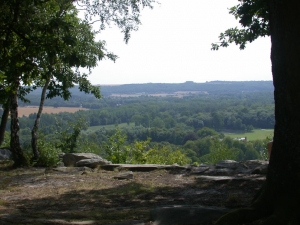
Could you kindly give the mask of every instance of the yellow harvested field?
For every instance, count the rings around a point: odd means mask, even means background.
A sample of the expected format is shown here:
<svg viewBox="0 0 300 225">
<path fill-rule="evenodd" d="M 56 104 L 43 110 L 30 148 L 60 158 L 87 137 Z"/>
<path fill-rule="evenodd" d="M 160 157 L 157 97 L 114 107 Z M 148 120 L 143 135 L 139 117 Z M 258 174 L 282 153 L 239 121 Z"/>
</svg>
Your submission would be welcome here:
<svg viewBox="0 0 300 225">
<path fill-rule="evenodd" d="M 56 114 L 62 112 L 67 112 L 72 113 L 76 112 L 80 110 L 89 110 L 85 108 L 75 107 L 56 107 L 58 108 L 52 107 L 44 107 L 43 109 L 43 113 L 54 114 Z M 29 116 L 30 114 L 37 113 L 38 111 L 38 107 L 36 106 L 32 106 L 28 107 L 18 107 L 19 117 L 25 116 Z"/>
</svg>

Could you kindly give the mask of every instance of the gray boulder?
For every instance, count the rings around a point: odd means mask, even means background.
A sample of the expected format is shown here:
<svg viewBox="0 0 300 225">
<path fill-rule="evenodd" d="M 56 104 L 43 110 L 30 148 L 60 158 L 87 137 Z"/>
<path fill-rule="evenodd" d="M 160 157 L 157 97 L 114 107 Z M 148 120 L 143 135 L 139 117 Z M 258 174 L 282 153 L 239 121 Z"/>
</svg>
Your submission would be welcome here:
<svg viewBox="0 0 300 225">
<path fill-rule="evenodd" d="M 266 165 L 261 165 L 257 167 L 254 169 L 253 170 L 251 173 L 254 174 L 266 175 L 268 170 L 268 164 L 264 164 Z"/>
<path fill-rule="evenodd" d="M 10 150 L 9 149 L 1 148 L 0 151 L 0 160 L 8 160 L 12 158 L 12 154 Z"/>
<path fill-rule="evenodd" d="M 205 175 L 216 176 L 228 176 L 232 175 L 236 173 L 235 170 L 227 168 L 220 168 L 218 169 L 211 169 L 207 171 L 204 173 Z"/>
<path fill-rule="evenodd" d="M 103 163 L 110 164 L 110 162 L 102 158 L 98 155 L 91 153 L 68 153 L 64 155 L 63 156 L 63 162 L 66 167 L 72 167 L 79 166 L 75 164 L 82 160 L 88 160 L 86 159 L 92 160 L 90 159 L 101 161 L 102 159 Z M 85 165 L 81 165 L 83 166 L 87 166 L 85 162 Z"/>
<path fill-rule="evenodd" d="M 130 180 L 128 179 L 133 179 L 134 177 L 133 173 L 132 171 L 128 171 L 126 172 L 120 173 L 117 175 L 113 177 L 116 179 L 123 180 L 125 179 Z"/>
<path fill-rule="evenodd" d="M 216 164 L 216 169 L 230 169 L 234 170 L 238 168 L 239 167 L 239 163 L 233 160 L 222 160 L 217 163 Z"/>
<path fill-rule="evenodd" d="M 76 161 L 76 166 L 78 167 L 82 167 L 97 168 L 97 167 L 109 164 L 110 164 L 112 163 L 106 160 L 101 158 L 97 159 L 92 158 L 90 159 L 83 159 L 77 162 Z"/>
</svg>

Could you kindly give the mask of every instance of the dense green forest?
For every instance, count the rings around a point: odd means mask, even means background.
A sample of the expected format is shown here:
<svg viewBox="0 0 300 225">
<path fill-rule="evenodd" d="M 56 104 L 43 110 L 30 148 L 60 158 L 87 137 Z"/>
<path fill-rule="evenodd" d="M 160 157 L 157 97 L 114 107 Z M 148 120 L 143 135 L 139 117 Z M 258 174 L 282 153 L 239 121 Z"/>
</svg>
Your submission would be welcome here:
<svg viewBox="0 0 300 225">
<path fill-rule="evenodd" d="M 152 144 L 158 144 L 168 146 L 173 150 L 178 149 L 189 157 L 192 162 L 202 162 L 206 160 L 204 156 L 210 153 L 211 146 L 216 144 L 215 139 L 222 140 L 223 146 L 236 153 L 235 158 L 239 160 L 263 158 L 266 140 L 258 140 L 254 142 L 243 142 L 224 137 L 223 131 L 239 132 L 250 131 L 254 129 L 274 129 L 274 106 L 272 88 L 272 83 L 268 81 L 260 82 L 211 82 L 200 84 L 189 82 L 182 84 L 143 84 L 112 86 L 103 86 L 102 91 L 102 99 L 97 99 L 91 95 L 85 95 L 75 89 L 72 90 L 72 97 L 69 102 L 61 99 L 48 99 L 44 105 L 57 107 L 62 106 L 80 106 L 91 109 L 86 111 L 79 111 L 75 113 L 43 114 L 41 119 L 40 130 L 44 137 L 49 140 L 60 134 L 72 133 L 75 126 L 79 127 L 82 131 L 78 137 L 79 142 L 86 144 L 79 144 L 76 148 L 86 148 L 90 146 L 100 154 L 106 154 L 103 147 L 116 132 L 117 126 L 123 124 L 121 131 L 125 139 L 124 144 L 132 144 L 137 141 L 146 141 L 149 137 Z M 21 139 L 23 146 L 30 145 L 30 132 L 37 114 L 32 114 L 27 117 L 20 117 Z M 30 102 L 21 104 L 26 105 L 38 105 L 40 91 L 36 91 L 27 96 Z M 124 93 L 131 94 L 139 93 L 143 89 L 143 94 L 132 97 L 123 97 Z M 182 94 L 179 98 L 171 95 L 178 92 Z M 169 93 L 169 95 L 153 95 L 159 93 Z M 108 125 L 113 125 L 114 129 L 108 128 Z M 92 151 L 90 148 L 84 151 Z"/>
</svg>

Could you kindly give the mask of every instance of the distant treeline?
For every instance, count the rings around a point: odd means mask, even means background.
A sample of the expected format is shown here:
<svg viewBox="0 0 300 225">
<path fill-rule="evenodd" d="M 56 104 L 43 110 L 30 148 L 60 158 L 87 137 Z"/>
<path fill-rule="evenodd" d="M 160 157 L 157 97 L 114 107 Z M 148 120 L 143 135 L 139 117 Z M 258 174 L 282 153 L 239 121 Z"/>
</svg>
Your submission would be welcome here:
<svg viewBox="0 0 300 225">
<path fill-rule="evenodd" d="M 273 85 L 272 81 L 250 81 L 238 82 L 234 81 L 230 82 L 226 81 L 211 81 L 213 82 L 200 83 L 188 82 L 176 84 L 168 83 L 156 83 L 115 85 L 111 86 L 105 85 L 100 87 L 103 98 L 99 100 L 92 95 L 84 94 L 75 87 L 71 89 L 72 96 L 69 101 L 65 101 L 61 98 L 47 99 L 44 106 L 64 107 L 62 106 L 73 107 L 77 107 L 81 106 L 85 108 L 96 109 L 113 106 L 115 102 L 110 100 L 112 95 L 116 96 L 124 94 L 140 94 L 144 96 L 156 94 L 171 94 L 177 92 L 191 92 L 188 96 L 208 94 L 208 95 L 215 96 L 221 95 L 228 96 L 245 93 L 269 93 L 273 92 Z M 30 101 L 30 105 L 39 105 L 41 89 L 37 89 L 29 94 L 27 97 Z M 28 103 L 20 102 L 20 106 L 28 105 Z M 140 101 L 131 99 L 132 103 Z M 199 92 L 198 94 L 193 92 Z"/>
</svg>

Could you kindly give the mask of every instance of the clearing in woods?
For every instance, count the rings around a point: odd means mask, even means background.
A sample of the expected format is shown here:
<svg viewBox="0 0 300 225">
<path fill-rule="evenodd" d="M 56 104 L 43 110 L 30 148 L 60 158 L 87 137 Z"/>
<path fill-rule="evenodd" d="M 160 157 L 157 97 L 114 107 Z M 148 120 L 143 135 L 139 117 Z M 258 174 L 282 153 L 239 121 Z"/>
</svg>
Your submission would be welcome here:
<svg viewBox="0 0 300 225">
<path fill-rule="evenodd" d="M 53 114 L 57 114 L 61 112 L 67 112 L 72 113 L 76 112 L 80 110 L 87 110 L 89 109 L 78 107 L 44 107 L 43 109 L 43 113 Z M 18 109 L 19 115 L 20 117 L 25 116 L 29 116 L 30 114 L 37 113 L 38 111 L 38 106 L 31 106 L 29 107 L 19 107 Z"/>
</svg>

